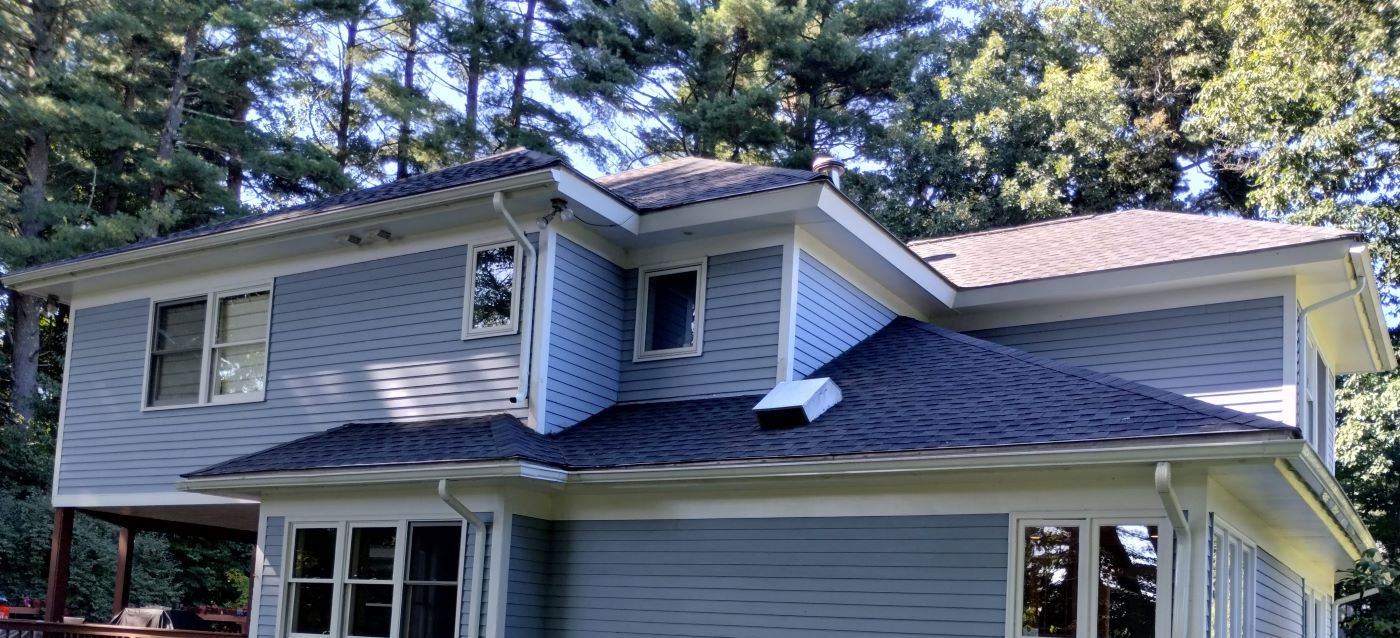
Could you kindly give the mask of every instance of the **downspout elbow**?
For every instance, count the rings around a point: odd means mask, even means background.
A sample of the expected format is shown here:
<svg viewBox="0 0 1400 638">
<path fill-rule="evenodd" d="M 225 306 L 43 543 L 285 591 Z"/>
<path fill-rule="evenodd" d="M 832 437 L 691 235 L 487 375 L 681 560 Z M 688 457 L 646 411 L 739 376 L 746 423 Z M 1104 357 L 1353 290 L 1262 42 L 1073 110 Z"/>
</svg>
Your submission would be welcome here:
<svg viewBox="0 0 1400 638">
<path fill-rule="evenodd" d="M 485 569 L 486 536 L 487 532 L 486 524 L 462 502 L 450 493 L 448 481 L 442 478 L 438 483 L 437 493 L 440 499 L 452 509 L 468 524 L 475 530 L 470 579 L 470 593 L 468 613 L 468 630 L 464 638 L 479 638 L 480 634 L 483 581 Z"/>
<path fill-rule="evenodd" d="M 524 404 L 528 401 L 530 369 L 533 341 L 534 304 L 536 273 L 538 267 L 537 252 L 505 206 L 505 195 L 503 191 L 496 191 L 492 197 L 493 209 L 502 216 L 511 234 L 522 248 L 526 257 L 521 289 L 520 330 L 521 340 L 517 391 L 510 401 L 516 404 Z"/>
<path fill-rule="evenodd" d="M 1172 634 L 1173 638 L 1186 638 L 1189 622 L 1188 607 L 1191 593 L 1190 580 L 1191 556 L 1193 544 L 1192 534 L 1184 511 L 1172 485 L 1171 462 L 1162 461 L 1157 463 L 1154 476 L 1154 483 L 1173 530 L 1173 534 L 1177 545 L 1173 554 L 1175 558 L 1176 593 L 1173 597 Z"/>
</svg>

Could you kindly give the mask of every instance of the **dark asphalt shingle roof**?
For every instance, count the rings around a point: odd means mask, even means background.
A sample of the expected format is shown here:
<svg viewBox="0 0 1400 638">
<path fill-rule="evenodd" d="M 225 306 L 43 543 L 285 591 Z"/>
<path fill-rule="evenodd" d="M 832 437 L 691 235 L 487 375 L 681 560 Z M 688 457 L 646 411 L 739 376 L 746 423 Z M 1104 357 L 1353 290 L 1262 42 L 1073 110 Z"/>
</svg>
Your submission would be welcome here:
<svg viewBox="0 0 1400 638">
<path fill-rule="evenodd" d="M 579 469 L 675 463 L 923 451 L 956 448 L 1059 443 L 1268 430 L 1296 432 L 1291 426 L 1051 360 L 901 317 L 811 375 L 831 377 L 842 390 L 843 400 L 812 424 L 785 430 L 761 430 L 751 411 L 759 396 L 748 396 L 616 405 L 552 437 L 538 435 L 507 415 L 411 424 L 371 424 L 346 426 L 195 472 L 195 477 L 270 471 L 496 459 L 527 459 L 568 469 Z"/>
<path fill-rule="evenodd" d="M 695 157 L 685 157 L 601 177 L 595 181 L 629 202 L 639 211 L 644 213 L 699 202 L 787 187 L 825 179 L 822 175 L 811 171 L 748 165 Z"/>
<path fill-rule="evenodd" d="M 295 206 L 237 218 L 146 239 L 129 244 L 18 270 L 14 274 L 111 255 L 264 224 L 279 222 L 347 207 L 386 201 L 525 173 L 564 164 L 560 157 L 524 149 L 513 149 L 477 161 L 368 188 L 349 192 Z M 811 182 L 825 178 L 814 172 L 749 165 L 687 157 L 602 177 L 597 183 L 640 213 Z"/>
</svg>

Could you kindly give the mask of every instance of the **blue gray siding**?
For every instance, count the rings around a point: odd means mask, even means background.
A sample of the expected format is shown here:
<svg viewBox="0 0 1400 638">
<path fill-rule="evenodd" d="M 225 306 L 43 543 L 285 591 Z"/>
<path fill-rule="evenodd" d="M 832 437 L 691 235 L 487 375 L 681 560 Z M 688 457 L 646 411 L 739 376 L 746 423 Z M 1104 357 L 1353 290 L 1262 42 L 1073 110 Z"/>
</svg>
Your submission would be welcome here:
<svg viewBox="0 0 1400 638">
<path fill-rule="evenodd" d="M 1283 301 L 1279 297 L 977 331 L 969 334 L 992 341 L 1217 404 L 1274 419 L 1283 419 Z"/>
<path fill-rule="evenodd" d="M 782 263 L 782 246 L 765 248 L 709 257 L 705 298 L 703 347 L 701 356 L 652 361 L 632 362 L 638 271 L 630 269 L 625 275 L 624 333 L 619 395 L 620 401 L 639 401 L 720 395 L 761 394 L 771 389 L 776 382 Z"/>
<path fill-rule="evenodd" d="M 549 634 L 576 637 L 632 635 L 784 638 L 849 635 L 992 637 L 1005 636 L 1008 521 L 1005 515 L 950 516 L 554 522 L 552 575 L 546 604 L 531 606 Z"/>
<path fill-rule="evenodd" d="M 623 269 L 560 235 L 556 243 L 553 301 L 550 323 L 549 351 L 544 413 L 545 431 L 553 431 L 570 426 L 617 402 L 621 363 L 625 298 Z"/>
<path fill-rule="evenodd" d="M 793 371 L 797 378 L 802 378 L 877 331 L 895 318 L 895 313 L 869 296 L 803 250 L 799 256 Z"/>
<path fill-rule="evenodd" d="M 546 635 L 545 620 L 548 614 L 553 522 L 517 515 L 512 519 L 509 581 L 507 590 L 506 635 L 512 638 L 542 638 Z"/>
<path fill-rule="evenodd" d="M 459 627 L 460 636 L 467 636 L 470 623 L 471 582 L 473 559 L 475 553 L 477 529 L 468 523 L 466 543 L 462 565 L 461 605 Z M 494 527 L 491 514 L 478 513 L 483 522 L 486 523 L 486 533 L 481 596 L 479 620 L 480 635 L 485 635 L 489 607 L 488 592 L 492 576 L 491 571 L 491 546 Z"/>
<path fill-rule="evenodd" d="M 1304 590 L 1302 578 L 1285 566 L 1277 559 L 1261 549 L 1257 553 L 1255 614 L 1257 635 L 1273 638 L 1301 638 L 1304 626 L 1303 601 Z"/>
<path fill-rule="evenodd" d="M 258 622 L 249 638 L 271 638 L 275 637 L 279 613 L 278 606 L 282 588 L 282 580 L 281 575 L 285 543 L 285 517 L 267 517 L 263 541 L 258 602 Z"/>
<path fill-rule="evenodd" d="M 456 247 L 280 277 L 275 283 L 265 401 L 257 403 L 140 412 L 150 302 L 143 300 L 77 310 L 75 318 L 58 490 L 60 494 L 168 492 L 179 474 L 351 421 L 428 418 L 512 411 L 508 399 L 515 393 L 519 344 L 517 335 L 461 340 L 466 248 Z"/>
</svg>

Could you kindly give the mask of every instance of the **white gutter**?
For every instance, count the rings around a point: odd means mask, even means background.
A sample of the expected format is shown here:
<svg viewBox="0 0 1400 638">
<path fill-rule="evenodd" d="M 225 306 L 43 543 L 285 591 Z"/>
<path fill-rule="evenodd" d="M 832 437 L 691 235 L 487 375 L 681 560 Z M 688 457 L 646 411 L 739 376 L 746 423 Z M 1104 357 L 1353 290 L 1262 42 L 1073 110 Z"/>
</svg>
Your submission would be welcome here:
<svg viewBox="0 0 1400 638">
<path fill-rule="evenodd" d="M 109 274 L 115 271 L 144 266 L 150 263 L 214 248 L 225 247 L 327 227 L 351 224 L 370 219 L 379 220 L 386 214 L 399 214 L 505 190 L 514 190 L 554 184 L 553 172 L 547 167 L 535 171 L 416 195 L 365 204 L 334 207 L 304 215 L 253 224 L 242 228 L 119 252 L 114 254 L 36 268 L 5 276 L 3 281 L 8 287 L 24 292 L 46 285 L 66 282 L 93 273 Z"/>
<path fill-rule="evenodd" d="M 518 314 L 521 322 L 521 339 L 518 376 L 518 389 L 516 394 L 509 400 L 513 403 L 524 404 L 528 401 L 531 359 L 533 340 L 534 306 L 534 284 L 538 267 L 537 252 L 504 205 L 504 191 L 496 191 L 492 197 L 492 206 L 503 218 L 510 231 L 526 253 L 528 261 L 521 287 L 522 306 Z M 467 273 L 467 277 L 472 277 L 474 273 Z"/>
<path fill-rule="evenodd" d="M 485 523 L 463 503 L 449 492 L 447 479 L 439 479 L 437 489 L 439 497 L 475 530 L 475 541 L 473 551 L 473 560 L 470 581 L 469 615 L 468 620 L 469 624 L 466 638 L 479 638 L 482 588 L 485 565 L 486 540 L 487 530 Z"/>
<path fill-rule="evenodd" d="M 803 459 L 697 463 L 572 470 L 524 461 L 448 462 L 409 465 L 259 473 L 189 478 L 176 483 L 178 491 L 251 493 L 263 489 L 433 482 L 446 477 L 454 480 L 513 479 L 536 481 L 560 487 L 567 485 L 645 482 L 751 479 L 845 475 L 893 475 L 925 472 L 1153 463 L 1169 458 L 1175 461 L 1265 461 L 1297 457 L 1308 444 L 1279 429 L 1262 441 L 1259 433 L 1243 433 L 1248 439 L 1212 435 L 1204 442 L 1195 437 L 1179 437 L 1181 441 L 1095 441 L 1068 448 L 1062 445 L 1018 446 L 984 449 L 964 449 L 902 455 L 880 454 L 852 457 L 819 457 Z"/>
<path fill-rule="evenodd" d="M 1156 488 L 1173 529 L 1177 545 L 1174 551 L 1176 580 L 1175 589 L 1178 595 L 1173 597 L 1173 606 L 1172 635 L 1176 638 L 1185 638 L 1189 624 L 1187 610 L 1191 590 L 1190 585 L 1191 555 L 1193 544 L 1191 531 L 1183 509 L 1172 485 L 1171 462 L 1161 461 L 1156 464 L 1154 479 Z"/>
<path fill-rule="evenodd" d="M 1382 315 L 1381 304 L 1376 286 L 1366 286 L 1370 295 L 1357 295 L 1356 303 L 1360 312 L 1359 322 L 1370 346 L 1371 358 L 1377 370 L 1383 371 L 1392 369 L 1395 365 L 1394 353 Z M 1374 274 L 1366 245 L 1356 245 L 1349 252 L 1349 276 L 1355 280 L 1368 283 Z"/>
</svg>

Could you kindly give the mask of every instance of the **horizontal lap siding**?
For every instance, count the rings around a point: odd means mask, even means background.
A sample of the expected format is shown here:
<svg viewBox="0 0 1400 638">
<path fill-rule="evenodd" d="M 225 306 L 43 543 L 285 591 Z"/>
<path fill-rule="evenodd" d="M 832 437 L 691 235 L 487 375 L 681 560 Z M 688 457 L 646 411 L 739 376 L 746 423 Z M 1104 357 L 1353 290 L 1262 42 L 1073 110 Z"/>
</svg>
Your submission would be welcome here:
<svg viewBox="0 0 1400 638">
<path fill-rule="evenodd" d="M 509 582 L 507 590 L 506 635 L 512 638 L 542 638 L 546 635 L 545 626 L 549 597 L 549 584 L 553 522 L 517 515 L 512 518 Z"/>
<path fill-rule="evenodd" d="M 1257 553 L 1255 614 L 1257 635 L 1273 638 L 1300 638 L 1303 634 L 1304 621 L 1303 612 L 1303 583 L 1302 578 L 1262 549 Z"/>
<path fill-rule="evenodd" d="M 545 399 L 545 431 L 551 431 L 566 428 L 617 402 L 621 362 L 624 306 L 623 270 L 600 256 L 563 237 L 557 237 Z"/>
<path fill-rule="evenodd" d="M 771 638 L 850 635 L 991 637 L 1005 635 L 1007 552 L 1007 518 L 1003 515 L 959 516 L 554 522 L 552 564 L 544 622 L 549 636 L 584 637 L 621 635 Z"/>
<path fill-rule="evenodd" d="M 797 308 L 794 350 L 794 371 L 799 378 L 804 377 L 888 324 L 897 315 L 803 250 L 799 258 Z"/>
<path fill-rule="evenodd" d="M 279 615 L 278 607 L 282 586 L 281 574 L 285 547 L 285 519 L 281 517 L 268 517 L 266 520 L 262 556 L 260 587 L 258 601 L 258 622 L 250 638 L 273 638 L 276 634 L 276 628 Z"/>
<path fill-rule="evenodd" d="M 782 246 L 708 257 L 703 336 L 702 356 L 652 361 L 632 362 L 638 278 L 636 269 L 627 271 L 625 282 L 624 333 L 619 395 L 620 401 L 641 401 L 767 392 L 775 385 L 782 276 Z"/>
<path fill-rule="evenodd" d="M 1282 419 L 1283 351 L 1283 299 L 1269 298 L 969 332 L 970 335 L 1220 405 L 1274 419 Z"/>
<path fill-rule="evenodd" d="M 512 411 L 509 399 L 517 391 L 518 335 L 466 340 L 460 339 L 467 250 L 457 247 L 389 258 L 282 277 L 275 282 L 265 398 L 263 402 L 140 412 L 150 301 L 140 300 L 76 311 L 59 480 L 59 494 L 157 492 L 170 491 L 179 474 L 348 422 L 434 418 Z"/>
</svg>

